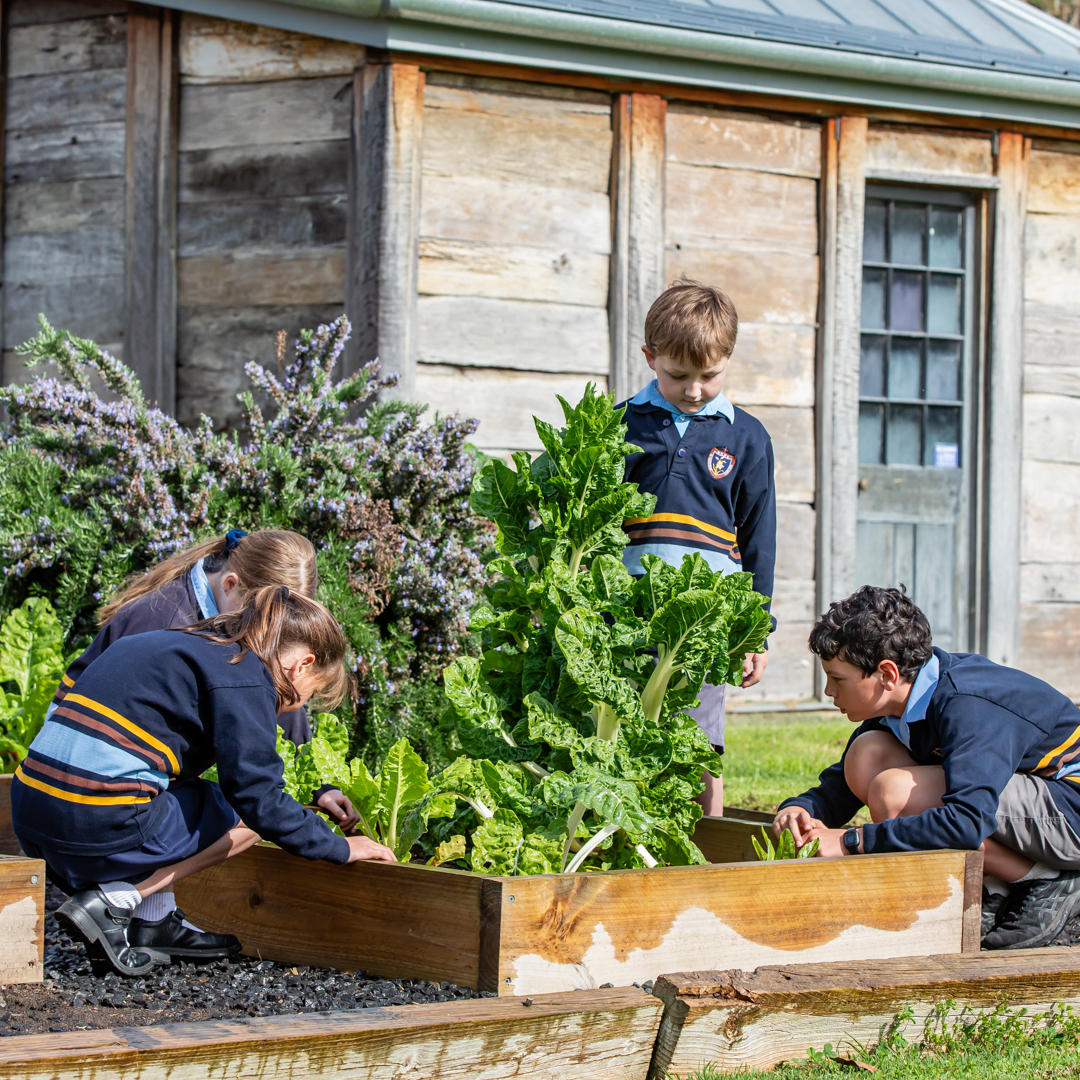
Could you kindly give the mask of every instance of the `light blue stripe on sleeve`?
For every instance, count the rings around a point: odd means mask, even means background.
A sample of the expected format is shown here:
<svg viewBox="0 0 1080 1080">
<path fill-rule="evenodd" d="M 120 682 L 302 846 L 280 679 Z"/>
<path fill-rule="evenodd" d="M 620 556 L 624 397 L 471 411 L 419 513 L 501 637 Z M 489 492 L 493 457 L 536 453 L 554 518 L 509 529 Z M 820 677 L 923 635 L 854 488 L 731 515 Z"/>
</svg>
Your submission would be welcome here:
<svg viewBox="0 0 1080 1080">
<path fill-rule="evenodd" d="M 742 571 L 742 566 L 720 551 L 703 550 L 698 548 L 676 544 L 650 542 L 645 544 L 632 544 L 624 548 L 622 560 L 628 572 L 633 575 L 641 575 L 645 573 L 641 565 L 641 557 L 647 554 L 658 555 L 665 563 L 677 567 L 681 566 L 684 556 L 690 554 L 700 554 L 714 572 L 729 573 Z"/>
<path fill-rule="evenodd" d="M 104 778 L 138 778 L 157 785 L 164 791 L 170 783 L 166 774 L 150 769 L 144 760 L 102 740 L 51 720 L 46 722 L 32 743 L 32 749 L 37 753 L 86 772 L 95 773 Z"/>
</svg>

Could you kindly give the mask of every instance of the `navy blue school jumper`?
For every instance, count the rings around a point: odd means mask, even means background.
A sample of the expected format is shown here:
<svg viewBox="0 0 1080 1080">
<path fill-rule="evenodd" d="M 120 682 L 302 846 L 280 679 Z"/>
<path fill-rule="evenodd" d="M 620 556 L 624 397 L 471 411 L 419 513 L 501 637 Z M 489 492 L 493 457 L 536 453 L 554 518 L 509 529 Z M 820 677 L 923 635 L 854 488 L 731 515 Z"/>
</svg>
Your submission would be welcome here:
<svg viewBox="0 0 1080 1080">
<path fill-rule="evenodd" d="M 1001 793 L 1015 773 L 1029 773 L 1044 779 L 1055 803 L 1074 830 L 1080 834 L 1080 709 L 1047 683 L 1025 672 L 999 665 L 978 654 L 947 653 L 934 647 L 939 667 L 938 680 L 926 708 L 925 718 L 909 724 L 910 754 L 917 765 L 938 765 L 944 768 L 946 789 L 941 806 L 916 815 L 862 826 L 866 852 L 914 851 L 948 848 L 973 850 L 998 830 L 996 813 Z M 849 790 L 844 777 L 844 760 L 853 740 L 867 731 L 892 731 L 883 719 L 871 719 L 857 726 L 840 761 L 821 772 L 818 786 L 780 805 L 801 806 L 831 829 L 845 825 L 864 804 Z"/>
<path fill-rule="evenodd" d="M 270 672 L 252 652 L 234 665 L 239 646 L 217 644 L 197 635 L 165 630 L 120 638 L 85 669 L 34 740 L 12 783 L 13 830 L 26 854 L 45 858 L 62 888 L 70 892 L 104 881 L 127 880 L 134 884 L 212 845 L 239 821 L 296 856 L 345 863 L 349 855 L 349 843 L 283 791 L 283 765 L 276 751 L 276 697 Z M 203 781 L 201 773 L 216 763 L 220 782 Z"/>
</svg>

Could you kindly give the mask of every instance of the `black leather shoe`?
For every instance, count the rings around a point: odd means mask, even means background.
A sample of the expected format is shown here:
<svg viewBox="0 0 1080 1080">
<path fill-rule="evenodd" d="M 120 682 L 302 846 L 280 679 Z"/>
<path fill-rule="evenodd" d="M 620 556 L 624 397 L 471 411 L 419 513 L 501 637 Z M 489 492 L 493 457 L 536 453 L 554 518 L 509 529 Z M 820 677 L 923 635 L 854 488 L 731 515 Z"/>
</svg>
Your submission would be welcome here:
<svg viewBox="0 0 1080 1080">
<path fill-rule="evenodd" d="M 147 974 L 156 964 L 169 964 L 168 953 L 145 948 L 139 949 L 132 948 L 127 936 L 132 909 L 114 907 L 97 887 L 77 892 L 56 911 L 57 917 L 63 921 L 73 936 L 85 943 L 92 963 L 99 967 L 104 960 L 121 975 L 136 976 Z"/>
<path fill-rule="evenodd" d="M 241 942 L 233 935 L 226 935 L 200 931 L 183 926 L 184 913 L 179 909 L 175 909 L 158 921 L 149 921 L 137 918 L 131 920 L 128 938 L 133 947 L 167 953 L 171 958 L 200 959 L 207 960 L 228 958 L 237 955 L 241 949 Z"/>
<path fill-rule="evenodd" d="M 1080 871 L 1062 871 L 1057 879 L 1040 880 L 1014 888 L 998 917 L 996 928 L 982 941 L 983 947 L 989 949 L 1007 949 L 1038 948 L 1049 944 L 1061 931 L 1070 918 L 1080 909 Z"/>
</svg>

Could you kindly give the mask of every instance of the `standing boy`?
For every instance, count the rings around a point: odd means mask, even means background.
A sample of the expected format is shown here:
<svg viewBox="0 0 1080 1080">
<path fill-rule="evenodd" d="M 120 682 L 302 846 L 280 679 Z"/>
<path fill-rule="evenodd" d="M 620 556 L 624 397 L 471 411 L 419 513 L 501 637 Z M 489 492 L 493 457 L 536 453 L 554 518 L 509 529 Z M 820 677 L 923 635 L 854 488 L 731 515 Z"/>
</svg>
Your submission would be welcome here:
<svg viewBox="0 0 1080 1080">
<path fill-rule="evenodd" d="M 737 336 L 738 318 L 732 302 L 720 289 L 684 279 L 670 287 L 652 304 L 645 323 L 644 357 L 657 376 L 626 404 L 627 441 L 643 449 L 627 458 L 625 479 L 657 497 L 654 513 L 649 518 L 629 519 L 623 524 L 630 538 L 622 558 L 630 574 L 642 575 L 641 556 L 651 553 L 676 566 L 688 554 L 700 554 L 714 571 L 753 573 L 755 591 L 771 597 L 774 570 L 776 525 L 772 443 L 762 423 L 731 403 L 721 392 Z M 724 751 L 725 687 L 705 684 L 692 715 L 719 754 Z M 706 772 L 702 805 L 706 816 L 723 814 L 723 783 Z M 768 661 L 767 652 L 745 658 L 743 687 L 760 682 Z"/>
<path fill-rule="evenodd" d="M 809 644 L 827 674 L 826 693 L 857 727 L 840 761 L 823 772 L 816 787 L 782 804 L 773 824 L 777 834 L 789 827 L 798 846 L 817 837 L 821 856 L 950 848 L 983 850 L 987 885 L 983 897 L 983 947 L 996 950 L 1048 945 L 1080 906 L 1080 708 L 1040 679 L 973 654 L 948 653 L 933 647 L 927 618 L 901 590 L 865 586 L 844 600 L 834 603 L 812 628 Z M 843 826 L 865 804 L 874 823 L 845 830 Z"/>
</svg>

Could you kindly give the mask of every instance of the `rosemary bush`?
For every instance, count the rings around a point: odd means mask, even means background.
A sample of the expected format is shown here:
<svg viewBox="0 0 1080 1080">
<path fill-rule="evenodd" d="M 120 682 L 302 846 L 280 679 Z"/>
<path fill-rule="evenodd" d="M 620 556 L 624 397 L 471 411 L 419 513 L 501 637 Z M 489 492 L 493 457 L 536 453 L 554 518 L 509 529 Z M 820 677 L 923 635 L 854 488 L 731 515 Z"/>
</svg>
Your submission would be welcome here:
<svg viewBox="0 0 1080 1080">
<path fill-rule="evenodd" d="M 245 368 L 254 390 L 241 395 L 245 433 L 216 433 L 207 417 L 192 431 L 146 402 L 134 372 L 92 342 L 41 322 L 41 332 L 22 347 L 30 366 L 52 362 L 63 377 L 36 377 L 30 385 L 0 387 L 9 420 L 0 441 L 0 619 L 30 596 L 46 596 L 55 606 L 70 649 L 93 636 L 95 609 L 129 576 L 202 538 L 233 528 L 288 528 L 308 536 L 319 550 L 320 597 L 340 619 L 349 639 L 361 691 L 343 717 L 353 728 L 353 749 L 375 762 L 404 735 L 437 767 L 454 753 L 435 720 L 441 698 L 441 672 L 466 642 L 465 616 L 478 595 L 489 531 L 467 505 L 476 455 L 467 442 L 476 422 L 449 416 L 426 422 L 424 406 L 375 399 L 393 380 L 379 378 L 377 362 L 338 382 L 331 376 L 351 329 L 344 315 L 328 326 L 301 333 L 289 363 L 285 334 L 278 334 L 277 371 L 252 363 Z M 107 399 L 91 389 L 91 373 L 107 388 Z"/>
</svg>

